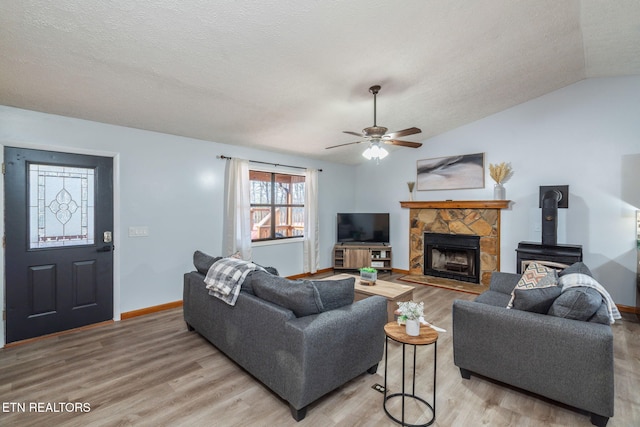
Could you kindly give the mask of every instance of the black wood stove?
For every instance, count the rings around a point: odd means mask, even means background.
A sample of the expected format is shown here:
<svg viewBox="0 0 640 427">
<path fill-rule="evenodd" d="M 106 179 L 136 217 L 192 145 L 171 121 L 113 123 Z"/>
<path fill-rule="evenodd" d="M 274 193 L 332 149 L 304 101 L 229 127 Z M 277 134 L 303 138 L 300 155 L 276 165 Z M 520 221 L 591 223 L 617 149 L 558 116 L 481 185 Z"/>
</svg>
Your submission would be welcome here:
<svg viewBox="0 0 640 427">
<path fill-rule="evenodd" d="M 517 273 L 521 274 L 530 262 L 535 261 L 553 268 L 562 269 L 576 262 L 582 261 L 582 245 L 568 245 L 564 244 L 556 245 L 544 245 L 539 243 L 529 242 L 519 242 L 517 251 Z"/>
</svg>

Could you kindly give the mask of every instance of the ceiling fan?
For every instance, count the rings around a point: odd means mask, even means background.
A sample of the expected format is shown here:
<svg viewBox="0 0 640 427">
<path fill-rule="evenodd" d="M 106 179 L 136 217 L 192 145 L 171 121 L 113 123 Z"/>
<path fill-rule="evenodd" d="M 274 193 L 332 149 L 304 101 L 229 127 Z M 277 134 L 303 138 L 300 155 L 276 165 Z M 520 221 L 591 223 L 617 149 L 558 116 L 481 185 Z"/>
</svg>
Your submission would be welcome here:
<svg viewBox="0 0 640 427">
<path fill-rule="evenodd" d="M 326 147 L 326 149 L 330 149 L 359 143 L 369 141 L 369 147 L 363 152 L 363 156 L 368 159 L 374 159 L 378 160 L 385 157 L 389 154 L 385 149 L 381 147 L 380 143 L 415 148 L 422 147 L 421 143 L 399 140 L 395 138 L 421 133 L 421 129 L 414 127 L 409 128 L 395 132 L 387 133 L 387 127 L 377 126 L 376 119 L 376 96 L 381 89 L 381 85 L 375 85 L 369 88 L 369 92 L 373 94 L 374 98 L 374 123 L 372 127 L 367 127 L 360 133 L 349 131 L 342 131 L 345 133 L 363 138 L 359 141 L 353 142 Z"/>
</svg>

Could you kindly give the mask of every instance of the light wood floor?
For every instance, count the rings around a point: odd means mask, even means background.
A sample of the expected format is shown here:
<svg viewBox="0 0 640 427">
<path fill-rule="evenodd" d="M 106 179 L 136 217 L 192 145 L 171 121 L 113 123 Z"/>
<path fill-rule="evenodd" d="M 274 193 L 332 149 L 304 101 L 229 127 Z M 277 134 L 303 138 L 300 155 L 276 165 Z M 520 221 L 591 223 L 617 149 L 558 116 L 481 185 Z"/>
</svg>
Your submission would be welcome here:
<svg viewBox="0 0 640 427">
<path fill-rule="evenodd" d="M 384 382 L 384 363 L 380 364 L 377 374 L 360 376 L 311 405 L 306 418 L 297 424 L 291 417 L 288 406 L 198 335 L 187 331 L 179 308 L 0 350 L 0 425 L 5 426 L 305 426 L 396 426 L 382 411 L 382 394 L 372 389 L 373 384 Z M 427 320 L 449 331 L 440 335 L 437 350 L 437 414 L 435 426 L 590 426 L 588 415 L 479 377 L 463 380 L 453 362 L 451 328 L 451 304 L 454 299 L 473 299 L 474 295 L 416 284 L 414 299 L 425 301 Z M 615 415 L 609 422 L 610 427 L 640 426 L 640 323 L 632 316 L 614 324 L 616 386 Z M 433 346 L 418 348 L 418 394 L 430 400 L 433 359 Z M 400 388 L 401 347 L 394 345 L 389 350 L 390 391 L 395 392 Z M 48 409 L 61 411 L 60 403 L 75 402 L 89 404 L 90 412 L 29 412 L 30 404 L 59 404 Z M 411 421 L 425 422 L 423 412 L 407 404 Z M 24 404 L 27 412 L 20 412 L 18 406 L 11 407 L 11 402 Z"/>
</svg>

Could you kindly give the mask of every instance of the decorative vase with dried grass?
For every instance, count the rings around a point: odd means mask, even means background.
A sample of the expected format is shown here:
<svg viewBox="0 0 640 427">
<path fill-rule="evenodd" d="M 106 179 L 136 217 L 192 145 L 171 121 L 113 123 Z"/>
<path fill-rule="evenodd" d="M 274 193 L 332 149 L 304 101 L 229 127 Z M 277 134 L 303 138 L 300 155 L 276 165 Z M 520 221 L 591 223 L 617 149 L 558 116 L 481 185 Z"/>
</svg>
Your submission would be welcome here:
<svg viewBox="0 0 640 427">
<path fill-rule="evenodd" d="M 408 187 L 409 191 L 409 201 L 413 201 L 413 191 L 415 186 L 415 182 L 407 182 Z"/>
<path fill-rule="evenodd" d="M 502 162 L 496 165 L 492 164 L 489 165 L 490 173 L 491 178 L 497 183 L 494 186 L 494 200 L 506 200 L 506 190 L 502 183 L 506 182 L 513 175 L 513 171 L 510 163 Z"/>
</svg>

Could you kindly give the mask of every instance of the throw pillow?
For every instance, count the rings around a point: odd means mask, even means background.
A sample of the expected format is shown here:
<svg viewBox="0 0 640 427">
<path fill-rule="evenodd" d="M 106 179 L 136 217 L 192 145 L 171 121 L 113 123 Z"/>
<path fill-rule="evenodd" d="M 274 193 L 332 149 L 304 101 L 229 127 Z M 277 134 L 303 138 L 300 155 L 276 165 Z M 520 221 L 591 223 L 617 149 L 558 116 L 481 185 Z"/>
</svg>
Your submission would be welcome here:
<svg viewBox="0 0 640 427">
<path fill-rule="evenodd" d="M 594 289 L 587 287 L 572 287 L 567 289 L 554 301 L 547 314 L 554 316 L 583 321 L 589 320 L 599 309 L 603 302 L 601 294 Z"/>
<path fill-rule="evenodd" d="M 610 323 L 609 314 L 608 312 L 607 305 L 603 300 L 603 302 L 597 310 L 595 314 L 588 319 L 588 322 L 599 323 L 607 325 L 611 324 Z"/>
<path fill-rule="evenodd" d="M 514 292 L 515 293 L 512 305 L 513 309 L 538 313 L 543 314 L 547 314 L 547 313 L 557 297 L 561 295 L 561 289 L 558 285 L 541 288 L 523 289 L 515 289 Z"/>
<path fill-rule="evenodd" d="M 537 292 L 539 289 L 557 286 L 557 274 L 556 270 L 534 262 L 529 265 L 514 288 L 511 299 L 506 308 L 512 308 L 516 297 L 516 291 L 534 291 L 534 293 L 544 299 L 548 298 L 549 292 Z M 535 299 L 533 293 L 531 299 Z M 528 303 L 523 305 L 532 305 Z"/>
<path fill-rule="evenodd" d="M 266 271 L 257 270 L 249 273 L 245 279 L 243 283 L 241 288 L 241 292 L 245 292 L 252 295 L 256 295 L 253 289 L 253 285 L 254 275 L 256 273 L 262 272 L 262 273 L 266 272 L 272 275 L 278 275 L 278 271 L 273 267 L 263 267 L 257 264 L 256 265 L 264 269 Z M 261 275 L 257 275 L 258 279 L 258 281 Z"/>
<path fill-rule="evenodd" d="M 324 310 L 327 311 L 342 307 L 353 303 L 355 294 L 354 289 L 355 281 L 355 277 L 351 277 L 349 278 L 334 280 L 317 280 L 312 282 L 319 294 Z"/>
<path fill-rule="evenodd" d="M 593 275 L 588 267 L 582 262 L 577 262 L 559 272 L 558 274 L 560 277 L 564 276 L 568 274 L 577 273 L 585 274 L 591 277 L 593 277 Z"/>
<path fill-rule="evenodd" d="M 200 274 L 206 275 L 209 269 L 213 263 L 221 259 L 223 257 L 213 257 L 209 255 L 198 250 L 196 250 L 193 255 L 193 262 L 196 269 Z"/>
<path fill-rule="evenodd" d="M 241 286 L 240 292 L 244 292 L 252 295 L 256 295 L 253 289 L 253 279 L 254 275 L 261 272 L 260 270 L 256 270 L 247 274 L 247 275 Z"/>
<path fill-rule="evenodd" d="M 316 288 L 311 281 L 294 280 L 290 280 L 283 277 L 272 275 L 266 272 L 258 271 L 253 274 L 251 282 L 254 294 L 260 298 L 291 310 L 297 317 L 301 317 L 319 313 L 323 311 L 322 301 Z"/>
</svg>

